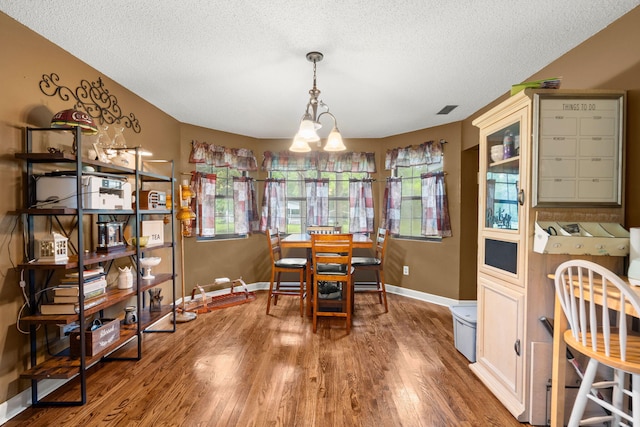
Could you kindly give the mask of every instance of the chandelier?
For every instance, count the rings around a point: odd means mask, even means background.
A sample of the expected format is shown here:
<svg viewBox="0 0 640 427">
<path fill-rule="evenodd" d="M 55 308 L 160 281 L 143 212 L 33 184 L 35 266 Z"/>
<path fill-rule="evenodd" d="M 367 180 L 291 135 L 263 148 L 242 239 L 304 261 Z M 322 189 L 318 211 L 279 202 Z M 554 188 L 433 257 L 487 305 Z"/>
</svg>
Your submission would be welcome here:
<svg viewBox="0 0 640 427">
<path fill-rule="evenodd" d="M 329 112 L 329 108 L 323 101 L 318 99 L 320 92 L 316 85 L 316 63 L 323 59 L 323 54 L 319 52 L 310 52 L 306 54 L 307 60 L 313 63 L 313 88 L 309 90 L 310 98 L 302 118 L 299 129 L 289 150 L 293 152 L 307 152 L 311 151 L 309 143 L 317 143 L 318 148 L 322 146 L 317 130 L 321 128 L 320 118 L 326 114 L 333 119 L 333 128 L 329 134 L 327 141 L 324 147 L 324 151 L 342 151 L 346 150 L 340 133 L 337 126 L 337 121 L 334 115 Z M 325 111 L 318 113 L 318 109 L 325 109 Z"/>
</svg>

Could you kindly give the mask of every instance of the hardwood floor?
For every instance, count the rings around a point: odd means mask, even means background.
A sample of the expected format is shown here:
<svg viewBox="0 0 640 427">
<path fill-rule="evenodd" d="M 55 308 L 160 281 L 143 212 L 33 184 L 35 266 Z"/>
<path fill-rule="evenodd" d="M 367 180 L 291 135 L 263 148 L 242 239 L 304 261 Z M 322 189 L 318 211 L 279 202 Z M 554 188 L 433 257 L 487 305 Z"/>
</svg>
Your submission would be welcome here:
<svg viewBox="0 0 640 427">
<path fill-rule="evenodd" d="M 312 333 L 311 319 L 300 317 L 296 298 L 281 298 L 269 316 L 265 315 L 266 292 L 258 292 L 258 298 L 250 303 L 201 315 L 192 323 L 179 324 L 175 334 L 144 334 L 142 361 L 101 363 L 92 369 L 88 378 L 88 404 L 79 407 L 29 408 L 3 426 L 59 426 L 367 426 L 521 426 L 471 372 L 466 359 L 454 348 L 452 318 L 448 308 L 389 294 L 389 313 L 385 314 L 375 295 L 358 294 L 351 333 L 346 336 L 343 319 L 319 319 L 317 334 Z M 79 399 L 77 381 L 71 381 L 46 399 Z M 125 348 L 119 354 L 133 353 L 133 349 Z"/>
</svg>

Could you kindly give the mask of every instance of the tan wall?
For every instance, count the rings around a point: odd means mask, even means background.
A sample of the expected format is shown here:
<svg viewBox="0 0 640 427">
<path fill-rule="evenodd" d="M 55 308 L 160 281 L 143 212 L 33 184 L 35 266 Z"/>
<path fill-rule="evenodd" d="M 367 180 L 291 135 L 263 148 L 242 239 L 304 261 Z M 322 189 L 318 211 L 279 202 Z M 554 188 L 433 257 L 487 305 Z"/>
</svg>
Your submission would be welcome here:
<svg viewBox="0 0 640 427">
<path fill-rule="evenodd" d="M 388 254 L 385 264 L 385 278 L 387 282 L 395 285 L 458 300 L 459 294 L 460 272 L 459 256 L 462 234 L 460 229 L 461 201 L 461 129 L 459 122 L 385 138 L 380 155 L 384 162 L 384 151 L 388 149 L 413 145 L 432 140 L 436 141 L 443 140 L 447 141 L 443 148 L 444 160 L 445 181 L 452 227 L 452 237 L 444 239 L 440 242 L 427 242 L 411 240 L 392 239 L 388 246 Z M 402 267 L 405 265 L 409 266 L 410 275 L 406 276 L 402 275 Z M 384 171 L 384 179 L 390 175 L 390 171 Z"/>
<path fill-rule="evenodd" d="M 176 172 L 189 172 L 192 168 L 187 161 L 192 139 L 233 147 L 244 147 L 253 149 L 260 163 L 264 150 L 280 151 L 288 149 L 289 140 L 259 140 L 180 123 L 59 48 L 0 13 L 0 43 L 3 47 L 0 58 L 0 141 L 2 148 L 0 167 L 1 192 L 4 202 L 0 224 L 0 331 L 0 401 L 5 401 L 27 387 L 30 383 L 18 379 L 18 374 L 28 366 L 28 339 L 15 330 L 16 316 L 23 302 L 18 286 L 19 274 L 13 266 L 22 260 L 22 244 L 20 226 L 13 228 L 18 218 L 12 211 L 20 207 L 22 183 L 19 164 L 13 154 L 22 150 L 24 126 L 45 126 L 56 111 L 71 107 L 71 102 L 41 94 L 38 84 L 44 73 L 57 72 L 62 83 L 75 88 L 83 78 L 94 82 L 99 76 L 116 97 L 125 113 L 133 112 L 141 122 L 142 133 L 125 132 L 129 145 L 141 145 L 152 150 L 157 158 L 177 159 Z M 379 216 L 385 178 L 390 174 L 383 170 L 384 150 L 433 140 L 446 139 L 445 158 L 446 181 L 454 237 L 439 243 L 394 240 L 390 242 L 386 279 L 391 284 L 453 299 L 475 299 L 477 182 L 477 152 L 478 134 L 470 119 L 465 121 L 376 140 L 346 140 L 348 147 L 355 151 L 375 151 L 378 161 L 375 189 L 375 200 Z M 640 51 L 636 48 L 640 42 L 640 7 L 536 74 L 532 78 L 563 75 L 563 87 L 624 89 L 628 90 L 627 157 L 629 166 L 640 162 L 640 122 L 636 119 L 640 113 Z M 208 283 L 216 277 L 244 277 L 247 282 L 267 281 L 268 277 L 264 236 L 259 234 L 248 238 L 218 242 L 197 242 L 189 238 L 185 245 L 185 280 L 188 293 L 196 283 Z M 640 225 L 640 167 L 626 167 L 626 195 L 627 227 Z M 409 265 L 411 275 L 401 275 L 402 265 Z M 261 201 L 263 182 L 258 182 L 258 193 Z M 262 179 L 266 176 L 260 171 L 257 178 Z"/>
</svg>

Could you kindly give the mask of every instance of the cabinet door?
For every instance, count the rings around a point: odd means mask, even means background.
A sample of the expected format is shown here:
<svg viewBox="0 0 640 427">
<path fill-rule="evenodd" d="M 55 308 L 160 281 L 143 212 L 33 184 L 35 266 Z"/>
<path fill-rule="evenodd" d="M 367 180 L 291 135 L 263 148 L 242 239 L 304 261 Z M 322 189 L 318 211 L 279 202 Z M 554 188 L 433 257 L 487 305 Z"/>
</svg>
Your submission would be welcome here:
<svg viewBox="0 0 640 427">
<path fill-rule="evenodd" d="M 524 320 L 524 295 L 520 290 L 500 284 L 498 280 L 486 275 L 478 275 L 478 285 L 477 360 L 492 377 L 494 386 L 499 386 L 502 390 L 493 390 L 498 395 L 505 395 L 521 403 L 523 399 L 523 365 L 525 346 L 523 330 Z"/>
<path fill-rule="evenodd" d="M 516 285 L 524 286 L 524 235 L 526 228 L 525 190 L 528 184 L 527 169 L 529 154 L 529 122 L 530 102 L 514 104 L 511 109 L 504 111 L 493 120 L 485 124 L 480 130 L 480 170 L 479 255 L 478 264 L 481 271 L 507 280 Z"/>
</svg>

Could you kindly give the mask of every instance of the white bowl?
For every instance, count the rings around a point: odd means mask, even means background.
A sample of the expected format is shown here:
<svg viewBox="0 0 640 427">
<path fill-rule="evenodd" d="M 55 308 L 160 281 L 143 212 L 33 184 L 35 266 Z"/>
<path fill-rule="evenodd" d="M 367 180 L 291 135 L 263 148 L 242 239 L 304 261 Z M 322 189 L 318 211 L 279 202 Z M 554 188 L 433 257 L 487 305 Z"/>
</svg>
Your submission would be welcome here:
<svg viewBox="0 0 640 427">
<path fill-rule="evenodd" d="M 156 266 L 160 263 L 161 259 L 160 257 L 149 257 L 145 258 L 142 258 L 139 260 L 140 264 L 144 267 L 149 267 Z"/>
<path fill-rule="evenodd" d="M 497 152 L 492 151 L 491 154 L 491 158 L 493 162 L 497 162 L 502 160 L 504 159 L 504 155 L 503 151 Z"/>
<path fill-rule="evenodd" d="M 156 276 L 151 275 L 151 267 L 156 266 L 160 263 L 161 259 L 160 257 L 149 257 L 147 258 L 143 258 L 139 259 L 139 264 L 143 267 L 144 271 L 144 276 L 143 274 L 142 279 L 152 279 Z"/>
</svg>

